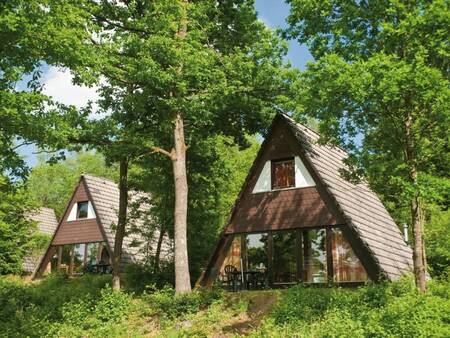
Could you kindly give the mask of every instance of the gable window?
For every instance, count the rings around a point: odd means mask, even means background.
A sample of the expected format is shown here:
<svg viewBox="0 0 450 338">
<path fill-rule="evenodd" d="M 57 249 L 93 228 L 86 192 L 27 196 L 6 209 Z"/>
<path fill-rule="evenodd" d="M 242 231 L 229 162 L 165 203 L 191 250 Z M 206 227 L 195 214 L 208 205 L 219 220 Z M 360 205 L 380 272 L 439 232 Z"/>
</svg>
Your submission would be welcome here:
<svg viewBox="0 0 450 338">
<path fill-rule="evenodd" d="M 77 219 L 83 219 L 88 217 L 88 203 L 87 201 L 85 202 L 78 202 L 77 205 Z"/>
<path fill-rule="evenodd" d="M 293 157 L 288 159 L 272 161 L 272 189 L 276 190 L 277 189 L 282 189 L 286 188 L 295 187 L 295 162 Z"/>
</svg>

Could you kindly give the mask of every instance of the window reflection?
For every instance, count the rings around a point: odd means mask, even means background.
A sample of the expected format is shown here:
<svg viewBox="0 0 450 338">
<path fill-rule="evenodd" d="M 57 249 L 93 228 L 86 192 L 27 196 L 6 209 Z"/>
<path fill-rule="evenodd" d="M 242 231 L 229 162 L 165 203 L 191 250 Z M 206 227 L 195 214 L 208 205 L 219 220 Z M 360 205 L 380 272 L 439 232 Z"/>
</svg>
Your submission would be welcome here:
<svg viewBox="0 0 450 338">
<path fill-rule="evenodd" d="M 77 205 L 77 219 L 83 219 L 88 217 L 88 202 L 78 202 Z"/>
<path fill-rule="evenodd" d="M 82 272 L 83 267 L 85 263 L 85 252 L 86 244 L 76 244 L 74 247 L 74 272 L 78 273 Z"/>
<path fill-rule="evenodd" d="M 99 260 L 99 255 L 100 243 L 90 243 L 86 245 L 88 246 L 87 253 L 87 258 L 86 260 L 88 265 L 91 265 L 98 264 Z"/>
<path fill-rule="evenodd" d="M 345 238 L 341 229 L 333 229 L 332 236 L 332 244 L 333 266 L 334 282 L 361 282 L 369 280 L 367 274 L 361 262 L 354 252 L 349 242 Z"/>
<path fill-rule="evenodd" d="M 268 266 L 267 238 L 269 236 L 265 233 L 261 233 L 259 234 L 250 234 L 246 236 L 247 262 L 247 270 L 253 270 L 266 271 Z"/>
<path fill-rule="evenodd" d="M 273 232 L 273 243 L 274 247 L 273 262 L 273 273 L 274 283 L 291 283 L 296 282 L 296 251 L 296 233 L 293 231 L 279 231 L 277 232 Z"/>
<path fill-rule="evenodd" d="M 325 229 L 319 229 L 317 230 L 311 230 L 303 232 L 304 252 L 304 281 L 311 283 L 325 283 L 327 279 L 326 252 L 326 240 Z"/>
<path fill-rule="evenodd" d="M 233 270 L 234 269 L 238 271 L 242 270 L 241 269 L 241 236 L 237 235 L 236 235 L 233 240 L 231 245 L 225 258 L 220 270 L 221 275 L 223 276 L 227 273 L 225 273 L 225 269 L 227 266 L 227 271 Z"/>
<path fill-rule="evenodd" d="M 104 242 L 97 242 L 95 243 L 89 243 L 71 244 L 59 246 L 54 258 L 52 258 L 52 269 L 58 269 L 69 274 L 78 274 L 86 271 L 90 271 L 89 267 L 95 266 L 100 264 L 107 265 L 111 264 L 109 253 Z M 61 249 L 61 257 L 58 259 L 59 251 Z M 61 264 L 58 265 L 59 259 Z"/>
</svg>

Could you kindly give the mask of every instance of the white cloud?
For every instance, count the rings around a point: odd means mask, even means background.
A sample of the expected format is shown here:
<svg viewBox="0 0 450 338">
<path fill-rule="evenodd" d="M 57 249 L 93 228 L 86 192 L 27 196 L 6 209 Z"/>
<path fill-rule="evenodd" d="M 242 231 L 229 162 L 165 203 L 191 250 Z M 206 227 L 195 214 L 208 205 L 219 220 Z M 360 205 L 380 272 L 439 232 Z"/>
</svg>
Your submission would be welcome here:
<svg viewBox="0 0 450 338">
<path fill-rule="evenodd" d="M 99 97 L 96 91 L 97 87 L 76 86 L 72 82 L 73 77 L 70 72 L 71 71 L 59 69 L 55 67 L 51 67 L 45 74 L 42 81 L 44 85 L 43 93 L 51 97 L 56 101 L 68 105 L 73 105 L 80 108 L 86 105 L 90 101 L 95 102 Z M 96 107 L 94 104 L 94 110 Z"/>
</svg>

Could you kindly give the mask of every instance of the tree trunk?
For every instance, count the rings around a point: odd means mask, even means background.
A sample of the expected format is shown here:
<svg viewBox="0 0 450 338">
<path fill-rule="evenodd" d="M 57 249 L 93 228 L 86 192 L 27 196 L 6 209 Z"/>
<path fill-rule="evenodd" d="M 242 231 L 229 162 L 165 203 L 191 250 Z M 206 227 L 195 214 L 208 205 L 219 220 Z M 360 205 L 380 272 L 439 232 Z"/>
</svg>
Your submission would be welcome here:
<svg viewBox="0 0 450 338">
<path fill-rule="evenodd" d="M 120 268 L 122 253 L 122 248 L 123 240 L 125 233 L 127 218 L 128 196 L 128 160 L 123 158 L 120 162 L 119 194 L 119 208 L 117 229 L 116 229 L 114 246 L 113 259 L 113 275 L 112 284 L 113 290 L 117 291 L 120 290 Z"/>
<path fill-rule="evenodd" d="M 164 238 L 165 232 L 165 225 L 164 223 L 161 227 L 158 240 L 157 245 L 155 256 L 154 265 L 154 273 L 158 273 L 159 272 L 160 262 L 161 251 L 162 243 Z"/>
<path fill-rule="evenodd" d="M 413 256 L 414 270 L 416 286 L 422 293 L 426 291 L 426 272 L 425 251 L 423 235 L 423 220 L 421 216 L 421 211 L 419 198 L 418 175 L 417 167 L 415 162 L 414 145 L 414 137 L 412 131 L 413 128 L 412 123 L 412 116 L 409 112 L 405 120 L 406 144 L 406 160 L 410 170 L 410 179 L 413 185 L 414 189 L 410 204 L 411 214 L 411 220 L 414 239 Z"/>
<path fill-rule="evenodd" d="M 414 239 L 413 257 L 415 278 L 416 285 L 421 292 L 426 292 L 426 272 L 425 251 L 423 235 L 423 224 L 422 220 L 420 216 L 420 204 L 418 194 L 419 193 L 415 192 L 411 200 L 411 215 L 413 231 Z M 417 175 L 417 172 L 414 173 Z"/>
<path fill-rule="evenodd" d="M 188 293 L 191 291 L 187 246 L 187 218 L 188 196 L 188 190 L 186 166 L 186 154 L 187 148 L 185 144 L 184 127 L 184 122 L 180 112 L 175 115 L 174 138 L 174 149 L 175 154 L 172 158 L 174 178 L 175 188 L 175 200 L 174 223 L 175 253 L 175 289 L 177 294 Z"/>
</svg>

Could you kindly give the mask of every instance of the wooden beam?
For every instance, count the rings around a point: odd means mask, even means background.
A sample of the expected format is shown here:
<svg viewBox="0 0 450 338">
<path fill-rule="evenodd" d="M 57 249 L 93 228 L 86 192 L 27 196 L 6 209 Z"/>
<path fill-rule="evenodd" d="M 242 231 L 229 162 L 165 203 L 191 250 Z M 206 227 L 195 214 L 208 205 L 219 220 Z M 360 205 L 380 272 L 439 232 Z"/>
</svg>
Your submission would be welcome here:
<svg viewBox="0 0 450 338">
<path fill-rule="evenodd" d="M 274 250 L 273 239 L 273 235 L 272 231 L 269 231 L 267 237 L 268 250 L 267 254 L 268 260 L 268 277 L 269 287 L 273 287 L 274 278 L 273 267 Z"/>
<path fill-rule="evenodd" d="M 247 244 L 247 237 L 245 234 L 241 234 L 241 254 L 242 264 L 241 268 L 243 272 L 243 277 L 242 284 L 244 289 L 246 286 L 247 279 L 246 277 L 246 273 L 245 273 L 248 269 L 248 262 L 247 247 L 246 242 Z"/>
<path fill-rule="evenodd" d="M 333 237 L 332 228 L 327 226 L 326 231 L 326 250 L 327 270 L 327 277 L 328 283 L 333 283 L 334 277 L 333 278 L 334 271 L 333 266 L 332 245 L 332 235 Z"/>
<path fill-rule="evenodd" d="M 297 282 L 299 282 L 303 281 L 303 269 L 304 263 L 302 239 L 302 234 L 301 230 L 298 229 L 294 231 L 296 236 L 295 247 L 296 267 L 296 276 Z"/>
<path fill-rule="evenodd" d="M 75 245 L 72 245 L 70 252 L 70 258 L 69 271 L 69 275 L 73 275 L 74 266 L 75 250 Z"/>
<path fill-rule="evenodd" d="M 86 267 L 87 262 L 88 250 L 88 243 L 85 243 L 84 252 L 83 267 Z"/>
<path fill-rule="evenodd" d="M 309 261 L 311 256 L 311 243 L 309 237 L 308 231 L 304 231 L 302 232 L 303 244 L 303 262 L 304 260 L 303 267 L 304 267 L 302 273 L 303 278 L 303 282 L 308 282 L 308 278 L 310 278 L 312 274 L 311 273 L 311 266 Z"/>
<path fill-rule="evenodd" d="M 62 259 L 63 247 L 61 244 L 59 247 L 58 245 L 57 254 L 57 271 L 60 271 L 61 267 Z"/>
</svg>

